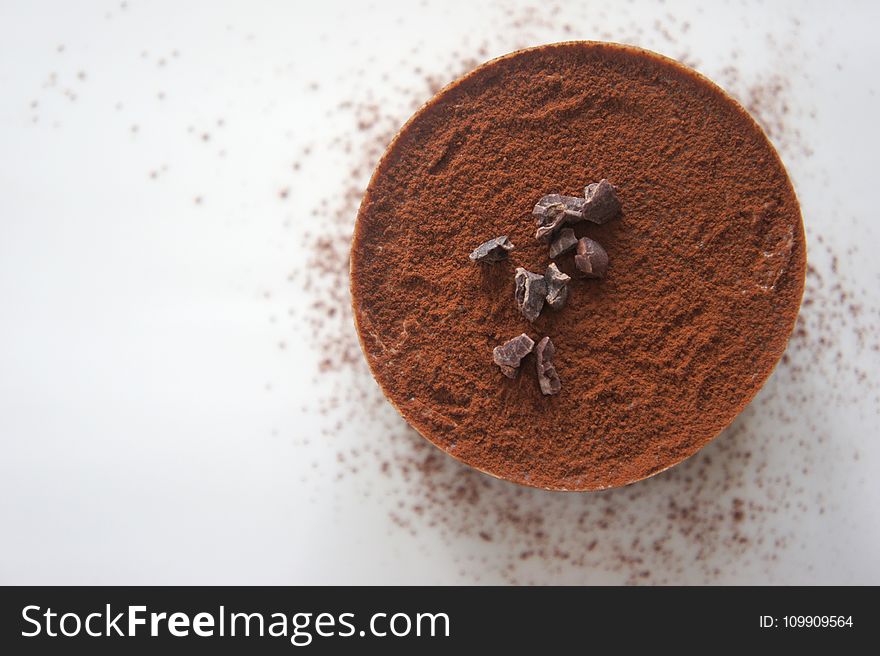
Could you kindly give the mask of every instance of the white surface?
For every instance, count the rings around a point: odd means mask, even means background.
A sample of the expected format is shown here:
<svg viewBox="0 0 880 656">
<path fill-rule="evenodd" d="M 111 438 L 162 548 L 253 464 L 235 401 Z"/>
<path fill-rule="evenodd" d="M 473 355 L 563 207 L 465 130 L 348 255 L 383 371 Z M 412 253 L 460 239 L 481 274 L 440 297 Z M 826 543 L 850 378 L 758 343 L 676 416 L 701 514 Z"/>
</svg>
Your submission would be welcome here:
<svg viewBox="0 0 880 656">
<path fill-rule="evenodd" d="M 380 455 L 361 455 L 358 474 L 337 478 L 337 453 L 367 442 L 381 453 L 387 425 L 401 429 L 390 409 L 321 436 L 336 410 L 320 413 L 344 379 L 316 375 L 319 356 L 308 339 L 284 318 L 287 307 L 302 301 L 285 277 L 304 257 L 298 234 L 311 220 L 308 209 L 347 186 L 350 164 L 321 145 L 355 130 L 331 109 L 341 101 L 391 97 L 383 109 L 402 120 L 427 91 L 400 92 L 414 80 L 412 70 L 398 70 L 402 57 L 449 82 L 450 49 L 483 60 L 524 45 L 578 38 L 605 38 L 642 44 L 675 57 L 686 51 L 702 71 L 720 80 L 735 46 L 743 88 L 781 70 L 791 111 L 786 135 L 797 129 L 814 154 L 809 158 L 780 143 L 799 193 L 810 236 L 823 235 L 842 253 L 850 243 L 861 248 L 840 266 L 866 289 L 865 308 L 879 306 L 875 178 L 878 167 L 878 3 L 720 3 L 699 13 L 697 2 L 637 3 L 606 12 L 598 30 L 593 3 L 562 3 L 550 20 L 516 7 L 535 27 L 513 29 L 501 6 L 472 3 L 324 3 L 4 2 L 0 8 L 0 422 L 0 583 L 286 583 L 622 582 L 632 577 L 603 563 L 615 550 L 602 551 L 587 565 L 532 563 L 511 576 L 506 557 L 521 550 L 515 528 L 491 527 L 506 537 L 485 543 L 470 532 L 421 527 L 414 536 L 389 518 L 400 498 L 401 480 L 379 473 Z M 783 368 L 742 420 L 771 453 L 780 430 L 816 442 L 803 469 L 791 441 L 767 464 L 796 488 L 820 489 L 827 512 L 814 511 L 817 496 L 792 497 L 762 489 L 763 504 L 779 498 L 806 505 L 803 513 L 781 512 L 757 530 L 788 536 L 776 559 L 759 558 L 753 550 L 714 550 L 712 569 L 687 565 L 703 537 L 671 540 L 676 582 L 879 583 L 877 352 L 857 346 L 853 330 L 839 330 L 843 359 L 857 358 L 869 381 L 842 375 L 825 394 L 831 360 L 796 385 L 812 388 L 819 407 L 781 426 L 770 406 L 794 385 Z M 579 498 L 527 491 L 518 499 L 566 522 Z M 606 495 L 623 512 L 654 512 L 644 497 L 676 490 L 674 477 L 644 486 L 640 501 Z M 655 26 L 667 13 L 690 26 L 671 43 Z M 307 143 L 317 149 L 303 172 L 291 178 L 291 164 Z M 617 544 L 633 541 L 639 522 L 612 526 Z M 493 481 L 483 503 L 501 504 L 511 492 Z M 335 81 L 366 62 L 369 66 L 348 85 Z M 739 481 L 754 480 L 748 464 L 737 461 Z M 388 448 L 397 454 L 408 448 L 405 435 Z M 877 315 L 866 315 L 861 323 L 872 326 L 876 345 Z"/>
</svg>

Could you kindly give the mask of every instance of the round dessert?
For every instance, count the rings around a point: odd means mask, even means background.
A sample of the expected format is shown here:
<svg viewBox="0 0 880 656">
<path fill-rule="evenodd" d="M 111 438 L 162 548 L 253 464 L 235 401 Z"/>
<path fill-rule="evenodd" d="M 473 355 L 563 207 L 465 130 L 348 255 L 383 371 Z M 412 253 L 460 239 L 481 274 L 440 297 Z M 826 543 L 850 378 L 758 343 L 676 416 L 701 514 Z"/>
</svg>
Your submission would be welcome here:
<svg viewBox="0 0 880 656">
<path fill-rule="evenodd" d="M 491 61 L 442 90 L 403 126 L 377 167 L 360 208 L 351 251 L 351 285 L 354 315 L 366 358 L 383 391 L 408 422 L 440 449 L 479 470 L 517 483 L 556 490 L 593 490 L 629 484 L 684 461 L 718 435 L 755 396 L 781 357 L 795 322 L 804 286 L 805 242 L 798 201 L 779 157 L 750 115 L 712 82 L 676 62 L 631 46 L 573 41 L 525 50 Z M 608 255 L 604 278 L 585 277 L 572 250 L 551 260 L 547 243 L 536 238 L 535 206 L 548 193 L 584 198 L 584 186 L 608 179 L 621 205 L 617 217 L 604 223 L 573 222 L 574 237 L 595 239 Z M 523 315 L 515 297 L 514 272 L 520 267 L 542 275 L 552 261 L 571 279 L 564 308 L 544 307 L 532 322 Z M 552 339 L 558 394 L 538 383 L 536 353 L 527 354 L 518 368 L 495 364 L 492 349 L 524 333 L 537 345 L 544 336 Z M 514 249 L 496 247 L 488 262 L 474 263 L 468 255 L 484 241 L 507 235 Z"/>
</svg>

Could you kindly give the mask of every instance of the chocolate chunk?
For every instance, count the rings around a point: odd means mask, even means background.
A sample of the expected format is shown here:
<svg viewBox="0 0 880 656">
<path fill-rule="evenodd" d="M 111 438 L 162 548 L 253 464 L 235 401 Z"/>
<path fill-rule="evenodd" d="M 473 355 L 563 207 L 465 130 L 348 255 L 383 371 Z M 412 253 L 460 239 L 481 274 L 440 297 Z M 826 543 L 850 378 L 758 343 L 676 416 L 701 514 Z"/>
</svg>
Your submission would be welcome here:
<svg viewBox="0 0 880 656">
<path fill-rule="evenodd" d="M 559 228 L 566 223 L 574 223 L 583 220 L 583 210 L 587 199 L 576 197 L 551 194 L 541 198 L 533 210 L 533 214 L 536 218 L 536 223 L 539 227 L 536 233 L 536 238 L 541 241 L 549 241 Z"/>
<path fill-rule="evenodd" d="M 570 196 L 565 196 L 557 194 L 550 194 L 542 197 L 535 206 L 533 210 L 533 214 L 536 218 L 537 225 L 542 226 L 548 225 L 560 211 L 565 217 L 572 219 L 576 222 L 582 218 L 583 214 L 583 210 L 586 203 L 586 198 Z"/>
<path fill-rule="evenodd" d="M 470 255 L 470 259 L 475 262 L 495 263 L 507 258 L 509 251 L 513 250 L 514 246 L 510 241 L 506 235 L 504 235 L 485 242 L 479 245 Z"/>
<path fill-rule="evenodd" d="M 549 250 L 549 257 L 555 258 L 567 252 L 576 246 L 578 242 L 573 229 L 569 228 L 565 228 L 560 231 L 558 235 L 551 244 Z"/>
<path fill-rule="evenodd" d="M 602 278 L 605 274 L 608 264 L 608 257 L 604 248 L 597 242 L 584 236 L 578 241 L 577 250 L 574 260 L 576 267 L 588 277 L 593 278 Z"/>
<path fill-rule="evenodd" d="M 582 214 L 584 219 L 599 224 L 605 223 L 616 216 L 620 210 L 620 205 L 616 195 L 615 189 L 605 178 L 598 183 L 592 183 L 585 188 L 585 203 Z"/>
<path fill-rule="evenodd" d="M 568 282 L 572 279 L 568 275 L 560 271 L 555 263 L 551 263 L 548 267 L 545 274 L 545 279 L 547 287 L 546 300 L 547 304 L 554 310 L 559 310 L 564 306 L 568 296 Z"/>
<path fill-rule="evenodd" d="M 552 214 L 548 214 L 547 222 L 537 228 L 535 237 L 540 241 L 549 242 L 558 229 L 566 223 L 566 217 L 562 204 L 556 206 Z"/>
<path fill-rule="evenodd" d="M 493 362 L 498 365 L 502 373 L 509 378 L 514 378 L 517 374 L 520 363 L 523 357 L 532 351 L 535 342 L 527 335 L 523 333 L 517 337 L 513 338 L 502 345 L 493 349 Z"/>
<path fill-rule="evenodd" d="M 554 346 L 548 335 L 538 343 L 535 349 L 537 360 L 537 371 L 538 379 L 541 390 L 544 395 L 551 395 L 558 394 L 561 389 L 561 382 L 559 377 L 552 362 L 555 352 Z"/>
<path fill-rule="evenodd" d="M 515 296 L 518 307 L 527 320 L 532 322 L 538 317 L 544 304 L 547 291 L 547 286 L 544 276 L 526 270 L 521 267 L 515 270 Z"/>
<path fill-rule="evenodd" d="M 559 220 L 550 225 L 539 227 L 536 231 L 536 239 L 545 243 L 550 241 L 557 230 L 564 222 L 564 215 L 560 214 L 559 216 Z"/>
</svg>

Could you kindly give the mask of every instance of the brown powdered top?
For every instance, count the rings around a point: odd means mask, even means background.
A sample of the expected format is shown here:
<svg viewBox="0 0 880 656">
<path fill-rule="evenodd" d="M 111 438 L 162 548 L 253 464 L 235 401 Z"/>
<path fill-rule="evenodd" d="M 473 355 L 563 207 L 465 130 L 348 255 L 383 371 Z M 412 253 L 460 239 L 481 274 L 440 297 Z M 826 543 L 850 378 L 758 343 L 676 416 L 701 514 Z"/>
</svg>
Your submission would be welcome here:
<svg viewBox="0 0 880 656">
<path fill-rule="evenodd" d="M 409 422 L 441 449 L 481 470 L 525 484 L 556 489 L 593 489 L 629 483 L 665 469 L 694 453 L 726 427 L 756 393 L 782 354 L 797 313 L 804 283 L 804 237 L 796 198 L 779 159 L 752 118 L 711 83 L 671 61 L 633 48 L 591 43 L 569 43 L 528 50 L 491 62 L 444 90 L 404 127 L 377 168 L 361 207 L 352 248 L 352 295 L 361 341 L 376 379 Z M 610 264 L 604 281 L 575 280 L 566 310 L 542 313 L 530 328 L 513 301 L 513 269 L 543 270 L 548 262 L 546 245 L 534 241 L 531 209 L 545 193 L 577 194 L 586 183 L 607 177 L 619 190 L 622 219 L 600 226 L 578 224 L 577 235 L 594 237 L 608 252 Z M 517 333 L 531 331 L 552 336 L 557 351 L 556 368 L 565 383 L 559 396 L 542 396 L 534 376 L 503 379 L 491 359 L 492 348 Z M 467 258 L 474 245 L 496 234 L 508 234 L 517 247 L 508 260 L 489 268 L 474 267 Z M 571 257 L 563 257 L 559 268 L 578 279 Z"/>
</svg>

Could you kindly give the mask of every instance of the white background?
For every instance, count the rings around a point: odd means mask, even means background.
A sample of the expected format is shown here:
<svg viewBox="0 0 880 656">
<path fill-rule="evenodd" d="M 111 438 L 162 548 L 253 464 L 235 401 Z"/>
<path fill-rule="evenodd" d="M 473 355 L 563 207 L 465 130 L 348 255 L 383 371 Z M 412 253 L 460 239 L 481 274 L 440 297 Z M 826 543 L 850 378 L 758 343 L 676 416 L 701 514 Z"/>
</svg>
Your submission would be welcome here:
<svg viewBox="0 0 880 656">
<path fill-rule="evenodd" d="M 877 129 L 878 3 L 777 2 L 755 3 L 604 3 L 346 2 L 3 2 L 0 6 L 0 486 L 0 583 L 458 583 L 479 582 L 880 583 L 877 313 L 880 294 L 876 190 L 880 140 Z M 310 211 L 354 183 L 362 188 L 369 170 L 357 171 L 381 128 L 361 131 L 339 103 L 377 107 L 386 128 L 400 124 L 428 95 L 427 74 L 445 84 L 466 68 L 465 59 L 481 61 L 522 46 L 576 38 L 626 41 L 688 60 L 748 103 L 762 117 L 787 164 L 802 201 L 812 264 L 825 273 L 838 253 L 839 282 L 857 296 L 861 314 L 841 321 L 810 308 L 813 329 L 726 438 L 757 455 L 725 460 L 732 450 L 713 444 L 684 468 L 622 492 L 587 497 L 515 490 L 505 482 L 477 481 L 484 494 L 467 511 L 450 496 L 429 495 L 425 519 L 414 530 L 407 499 L 423 499 L 425 479 L 380 471 L 384 459 L 397 469 L 418 440 L 381 401 L 362 364 L 322 374 L 305 292 L 287 283 L 287 274 L 307 259 L 302 231 L 322 228 Z M 689 530 L 664 516 L 672 496 L 687 504 L 686 474 L 706 470 L 711 481 Z M 728 526 L 712 516 L 736 497 L 757 513 L 742 524 L 749 541 L 731 547 Z M 663 556 L 642 556 L 647 575 L 625 562 L 630 545 L 647 531 L 667 535 Z M 538 543 L 551 552 L 555 542 L 585 558 L 546 556 L 517 562 L 517 553 Z M 611 519 L 571 530 L 581 505 Z M 446 462 L 440 482 L 478 479 Z M 540 534 L 504 518 L 520 513 L 544 524 Z M 339 397 L 348 388 L 365 391 L 360 401 Z"/>
</svg>

